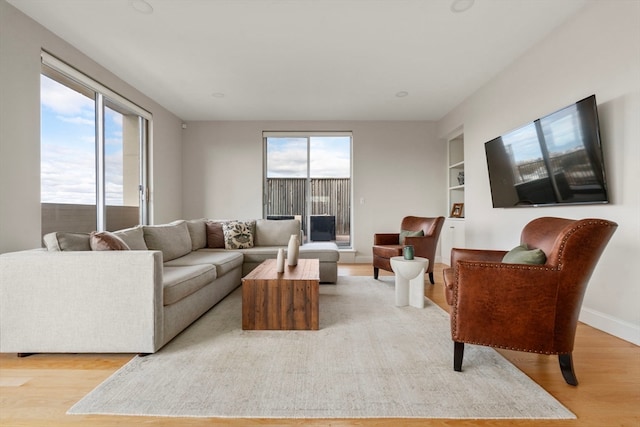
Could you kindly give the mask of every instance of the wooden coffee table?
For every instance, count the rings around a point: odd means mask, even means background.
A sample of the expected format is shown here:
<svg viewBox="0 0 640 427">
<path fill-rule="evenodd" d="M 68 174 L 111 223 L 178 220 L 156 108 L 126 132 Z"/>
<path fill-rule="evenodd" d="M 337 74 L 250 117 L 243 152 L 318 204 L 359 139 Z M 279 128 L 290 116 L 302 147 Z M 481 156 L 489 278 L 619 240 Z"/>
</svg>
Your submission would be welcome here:
<svg viewBox="0 0 640 427">
<path fill-rule="evenodd" d="M 319 292 L 319 259 L 300 259 L 297 266 L 293 267 L 286 265 L 284 273 L 277 273 L 275 258 L 265 261 L 242 279 L 242 330 L 319 330 L 319 310 L 318 306 Z"/>
</svg>

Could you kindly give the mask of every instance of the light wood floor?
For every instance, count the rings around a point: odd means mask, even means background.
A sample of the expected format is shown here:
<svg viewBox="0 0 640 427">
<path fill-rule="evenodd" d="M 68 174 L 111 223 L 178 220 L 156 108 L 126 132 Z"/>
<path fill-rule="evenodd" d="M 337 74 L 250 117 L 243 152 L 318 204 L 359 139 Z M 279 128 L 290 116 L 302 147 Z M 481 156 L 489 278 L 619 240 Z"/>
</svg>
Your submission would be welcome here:
<svg viewBox="0 0 640 427">
<path fill-rule="evenodd" d="M 42 354 L 20 359 L 13 354 L 0 354 L 0 426 L 124 426 L 137 425 L 172 426 L 178 425 L 191 426 L 297 426 L 301 425 L 320 426 L 517 426 L 640 426 L 640 348 L 580 323 L 578 328 L 574 353 L 574 362 L 580 384 L 576 387 L 568 386 L 562 378 L 556 357 L 505 351 L 500 351 L 503 355 L 577 415 L 577 420 L 553 421 L 499 420 L 458 420 L 368 419 L 342 420 L 199 419 L 177 418 L 102 416 L 69 416 L 64 414 L 71 406 L 131 359 L 132 355 L 70 355 Z M 436 285 L 426 285 L 426 297 L 445 308 L 441 275 L 442 265 L 436 265 Z M 371 265 L 339 265 L 339 275 L 372 275 Z"/>
</svg>

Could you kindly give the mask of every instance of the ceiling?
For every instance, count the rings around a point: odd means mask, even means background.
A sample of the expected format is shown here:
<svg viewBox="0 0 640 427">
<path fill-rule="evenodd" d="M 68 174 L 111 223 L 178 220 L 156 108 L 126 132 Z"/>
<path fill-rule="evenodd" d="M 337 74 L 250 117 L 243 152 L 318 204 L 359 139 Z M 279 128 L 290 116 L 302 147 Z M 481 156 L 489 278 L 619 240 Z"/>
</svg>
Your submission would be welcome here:
<svg viewBox="0 0 640 427">
<path fill-rule="evenodd" d="M 451 10 L 454 0 L 19 0 L 6 0 L 11 4 L 185 121 L 206 120 L 438 120 L 583 7 L 589 0 L 456 0 L 474 4 L 469 10 L 457 14 Z"/>
</svg>

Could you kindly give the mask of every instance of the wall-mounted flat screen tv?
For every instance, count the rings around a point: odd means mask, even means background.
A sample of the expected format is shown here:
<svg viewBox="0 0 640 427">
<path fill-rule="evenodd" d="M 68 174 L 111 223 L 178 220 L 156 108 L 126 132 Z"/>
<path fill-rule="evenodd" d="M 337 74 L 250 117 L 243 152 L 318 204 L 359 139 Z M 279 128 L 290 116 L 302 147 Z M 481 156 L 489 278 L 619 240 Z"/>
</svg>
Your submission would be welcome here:
<svg viewBox="0 0 640 427">
<path fill-rule="evenodd" d="M 485 147 L 493 206 L 496 208 L 555 205 L 608 203 L 608 198 L 599 127 L 596 99 L 593 95 L 485 143 Z"/>
</svg>

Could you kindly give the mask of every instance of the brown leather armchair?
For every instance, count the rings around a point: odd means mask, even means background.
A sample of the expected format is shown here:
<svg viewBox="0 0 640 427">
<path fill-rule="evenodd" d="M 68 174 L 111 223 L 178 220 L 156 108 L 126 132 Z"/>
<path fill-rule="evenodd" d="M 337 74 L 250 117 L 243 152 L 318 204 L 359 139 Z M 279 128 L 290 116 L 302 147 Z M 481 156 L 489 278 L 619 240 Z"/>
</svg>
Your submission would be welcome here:
<svg viewBox="0 0 640 427">
<path fill-rule="evenodd" d="M 604 249 L 617 227 L 616 223 L 601 219 L 588 219 L 576 220 L 548 217 L 542 217 L 529 222 L 521 232 L 521 242 L 531 248 L 539 248 L 546 254 L 546 261 L 543 265 L 509 264 L 501 262 L 507 251 L 463 249 L 453 248 L 451 254 L 452 267 L 444 270 L 444 277 L 446 300 L 451 307 L 451 332 L 454 343 L 454 371 L 461 371 L 465 343 L 544 354 L 558 354 L 561 373 L 569 385 L 578 385 L 573 366 L 572 355 L 578 318 L 587 284 Z"/>
<path fill-rule="evenodd" d="M 408 216 L 402 220 L 400 229 L 408 231 L 423 231 L 424 236 L 405 237 L 404 245 L 414 245 L 414 255 L 418 257 L 423 257 L 429 260 L 427 271 L 432 285 L 434 281 L 433 273 L 435 253 L 439 237 L 444 221 L 444 217 L 440 216 L 435 218 Z M 403 247 L 400 243 L 400 233 L 376 233 L 374 236 L 373 257 L 374 279 L 378 279 L 379 269 L 389 271 L 393 271 L 390 264 L 390 258 L 397 256 L 401 256 Z"/>
</svg>

